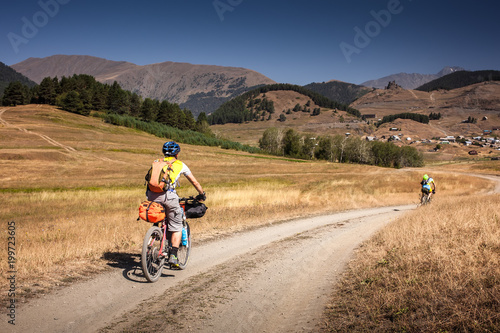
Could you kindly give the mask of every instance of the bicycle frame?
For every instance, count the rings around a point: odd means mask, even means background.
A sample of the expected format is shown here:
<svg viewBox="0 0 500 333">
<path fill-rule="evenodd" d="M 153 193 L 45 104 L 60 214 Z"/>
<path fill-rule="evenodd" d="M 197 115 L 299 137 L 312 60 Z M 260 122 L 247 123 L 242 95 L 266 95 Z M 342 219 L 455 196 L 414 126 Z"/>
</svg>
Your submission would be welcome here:
<svg viewBox="0 0 500 333">
<path fill-rule="evenodd" d="M 166 241 L 168 244 L 167 235 L 168 232 L 166 222 L 164 219 L 161 223 L 162 223 L 162 226 L 159 228 L 162 230 L 163 238 L 162 236 L 161 246 L 159 254 L 159 256 L 167 256 L 168 254 L 168 247 L 165 247 Z"/>
<path fill-rule="evenodd" d="M 154 225 L 160 227 L 161 230 L 163 235 L 161 243 L 161 248 L 159 254 L 161 256 L 168 256 L 170 240 L 168 239 L 167 238 L 167 233 L 170 238 L 171 234 L 167 229 L 167 218 L 166 216 L 164 220 L 160 222 L 154 223 Z M 186 220 L 185 213 L 185 206 L 186 202 L 181 200 L 180 205 L 183 211 L 183 225 Z M 159 225 L 161 222 L 161 228 Z"/>
</svg>

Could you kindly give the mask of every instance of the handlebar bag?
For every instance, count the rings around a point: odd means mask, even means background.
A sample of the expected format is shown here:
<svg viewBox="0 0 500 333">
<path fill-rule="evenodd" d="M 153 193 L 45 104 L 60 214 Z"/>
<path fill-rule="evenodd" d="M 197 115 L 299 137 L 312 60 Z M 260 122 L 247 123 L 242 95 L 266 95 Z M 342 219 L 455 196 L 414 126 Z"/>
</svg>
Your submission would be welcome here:
<svg viewBox="0 0 500 333">
<path fill-rule="evenodd" d="M 200 218 L 204 216 L 206 212 L 207 208 L 205 204 L 201 203 L 197 202 L 199 203 L 186 203 L 185 208 L 185 212 L 186 218 Z"/>
</svg>

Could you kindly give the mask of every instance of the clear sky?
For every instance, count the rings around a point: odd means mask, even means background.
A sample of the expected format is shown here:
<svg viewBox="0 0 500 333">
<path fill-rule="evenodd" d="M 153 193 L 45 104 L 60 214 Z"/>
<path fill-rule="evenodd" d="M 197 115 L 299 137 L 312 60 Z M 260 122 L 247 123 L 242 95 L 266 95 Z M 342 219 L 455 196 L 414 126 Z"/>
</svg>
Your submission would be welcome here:
<svg viewBox="0 0 500 333">
<path fill-rule="evenodd" d="M 500 3 L 493 0 L 462 1 L 436 0 L 303 0 L 109 0 L 3 0 L 0 9 L 0 61 L 11 65 L 32 57 L 45 57 L 58 54 L 95 56 L 117 61 L 126 61 L 141 65 L 168 61 L 227 66 L 243 67 L 257 71 L 278 82 L 304 85 L 313 82 L 322 82 L 334 79 L 358 84 L 373 79 L 400 72 L 430 74 L 436 73 L 446 66 L 460 66 L 468 70 L 492 69 L 500 70 Z"/>
</svg>

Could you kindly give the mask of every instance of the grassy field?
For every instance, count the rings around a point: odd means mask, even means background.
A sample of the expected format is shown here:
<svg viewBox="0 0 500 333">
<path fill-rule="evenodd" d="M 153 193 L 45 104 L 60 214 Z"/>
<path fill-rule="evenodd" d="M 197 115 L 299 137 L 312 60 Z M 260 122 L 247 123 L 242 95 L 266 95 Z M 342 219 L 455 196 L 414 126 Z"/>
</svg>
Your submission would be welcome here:
<svg viewBox="0 0 500 333">
<path fill-rule="evenodd" d="M 500 194 L 441 198 L 431 205 L 417 209 L 381 231 L 358 251 L 357 259 L 353 261 L 328 306 L 323 332 L 500 332 Z"/>
<path fill-rule="evenodd" d="M 0 133 L 0 201 L 0 215 L 4 228 L 3 242 L 7 242 L 7 223 L 13 221 L 16 229 L 17 288 L 19 297 L 30 296 L 93 274 L 108 267 L 110 260 L 139 254 L 143 236 L 150 224 L 137 220 L 139 203 L 145 198 L 144 176 L 152 161 L 159 156 L 164 140 L 133 130 L 105 124 L 98 119 L 71 114 L 46 106 L 30 106 L 0 109 L 1 122 Z M 454 173 L 445 164 L 435 169 L 407 169 L 397 170 L 370 166 L 344 165 L 322 162 L 308 162 L 243 153 L 215 148 L 182 145 L 180 158 L 188 165 L 206 190 L 209 209 L 205 217 L 192 222 L 193 239 L 195 243 L 239 231 L 298 217 L 368 207 L 417 203 L 420 177 L 425 172 L 431 172 L 437 183 L 439 191 L 432 209 L 461 200 L 460 207 L 474 206 L 467 198 L 483 198 L 483 194 L 493 189 L 493 184 L 487 180 Z M 8 270 L 7 254 L 0 257 L 0 273 L 5 277 Z M 180 195 L 196 194 L 185 180 L 179 190 Z M 483 172 L 500 174 L 496 164 L 482 164 Z M 417 210 L 414 218 L 418 221 L 429 217 Z M 462 165 L 462 172 L 474 172 L 473 165 Z M 7 279 L 1 279 L 0 289 L 6 291 Z M 494 206 L 495 200 L 484 199 L 485 206 Z M 457 225 L 449 223 L 447 227 L 453 229 Z"/>
</svg>

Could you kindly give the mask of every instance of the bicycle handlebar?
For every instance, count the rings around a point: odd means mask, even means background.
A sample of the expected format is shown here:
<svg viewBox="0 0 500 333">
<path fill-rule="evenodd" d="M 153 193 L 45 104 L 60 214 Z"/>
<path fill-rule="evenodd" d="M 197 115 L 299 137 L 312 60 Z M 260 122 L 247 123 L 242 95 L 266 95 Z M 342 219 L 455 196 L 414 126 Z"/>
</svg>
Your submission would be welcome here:
<svg viewBox="0 0 500 333">
<path fill-rule="evenodd" d="M 185 198 L 187 197 L 179 198 L 179 202 L 185 202 L 192 201 L 194 203 L 199 203 L 200 201 L 195 198 L 197 197 L 193 196 L 188 196 L 190 197 Z"/>
</svg>

